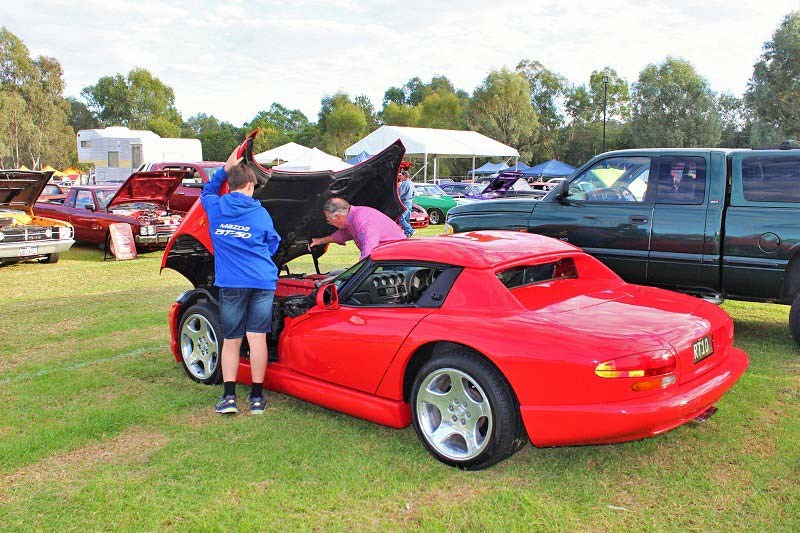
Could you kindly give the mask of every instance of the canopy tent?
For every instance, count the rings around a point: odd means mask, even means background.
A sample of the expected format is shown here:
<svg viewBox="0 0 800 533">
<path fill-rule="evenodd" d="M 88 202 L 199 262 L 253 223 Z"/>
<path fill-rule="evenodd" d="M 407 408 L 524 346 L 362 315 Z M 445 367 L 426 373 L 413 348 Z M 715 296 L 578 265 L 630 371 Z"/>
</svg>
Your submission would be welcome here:
<svg viewBox="0 0 800 533">
<path fill-rule="evenodd" d="M 61 172 L 49 165 L 48 165 L 41 169 L 44 171 L 49 172 L 53 172 L 52 176 L 55 177 L 60 177 L 65 175 Z"/>
<path fill-rule="evenodd" d="M 577 168 L 554 159 L 553 159 L 551 160 L 534 166 L 525 171 L 524 172 L 525 176 L 532 176 L 550 178 L 568 176 L 574 172 Z"/>
<path fill-rule="evenodd" d="M 77 169 L 73 167 L 69 167 L 62 172 L 66 176 L 78 176 L 84 173 L 79 169 Z"/>
<path fill-rule="evenodd" d="M 505 163 L 492 163 L 488 162 L 480 167 L 473 170 L 468 170 L 468 175 L 489 175 L 494 174 L 502 170 L 508 169 L 510 167 Z"/>
<path fill-rule="evenodd" d="M 307 150 L 288 162 L 272 167 L 276 170 L 301 172 L 314 171 L 337 171 L 352 167 L 351 165 L 334 156 L 328 154 L 316 148 L 308 149 Z"/>
<path fill-rule="evenodd" d="M 424 164 L 422 168 L 424 178 L 427 182 L 428 166 L 428 159 L 433 158 L 433 176 L 435 180 L 438 176 L 438 158 L 472 158 L 474 171 L 476 157 L 504 157 L 517 159 L 520 155 L 517 150 L 474 131 L 449 130 L 392 126 L 384 125 L 345 150 L 345 155 L 352 156 L 364 151 L 368 153 L 378 153 L 398 139 L 402 141 L 408 155 L 419 155 L 424 157 Z"/>
<path fill-rule="evenodd" d="M 524 172 L 531 168 L 523 162 L 521 161 L 516 161 L 518 162 L 514 165 L 510 165 L 507 169 L 512 170 Z"/>
<path fill-rule="evenodd" d="M 365 151 L 362 152 L 346 160 L 347 163 L 353 165 L 360 163 L 372 157 L 373 156 Z"/>
<path fill-rule="evenodd" d="M 17 169 L 20 170 L 24 171 L 28 171 L 30 170 L 27 166 L 23 165 L 22 165 Z"/>
<path fill-rule="evenodd" d="M 293 160 L 311 148 L 292 142 L 289 142 L 285 144 L 260 153 L 255 155 L 254 158 L 260 165 L 268 165 L 277 161 L 278 164 Z"/>
</svg>

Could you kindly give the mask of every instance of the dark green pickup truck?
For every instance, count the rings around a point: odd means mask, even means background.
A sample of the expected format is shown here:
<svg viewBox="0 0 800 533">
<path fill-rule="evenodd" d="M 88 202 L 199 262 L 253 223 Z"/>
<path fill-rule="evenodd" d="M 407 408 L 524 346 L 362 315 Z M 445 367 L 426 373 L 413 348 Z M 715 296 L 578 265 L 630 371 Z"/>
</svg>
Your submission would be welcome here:
<svg viewBox="0 0 800 533">
<path fill-rule="evenodd" d="M 456 207 L 448 213 L 446 231 L 459 232 L 482 229 L 507 229 L 548 235 L 577 245 L 598 258 L 629 282 L 659 286 L 719 301 L 725 298 L 791 304 L 789 327 L 795 342 L 800 346 L 800 148 L 757 150 L 699 149 L 650 149 L 615 151 L 596 156 L 540 201 L 520 198 L 479 202 Z"/>
</svg>

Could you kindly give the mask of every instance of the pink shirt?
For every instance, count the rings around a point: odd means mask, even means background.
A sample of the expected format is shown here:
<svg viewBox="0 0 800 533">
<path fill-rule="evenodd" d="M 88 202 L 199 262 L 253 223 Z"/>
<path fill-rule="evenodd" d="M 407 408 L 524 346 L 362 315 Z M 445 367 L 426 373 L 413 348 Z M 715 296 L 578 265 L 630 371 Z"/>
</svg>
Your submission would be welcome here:
<svg viewBox="0 0 800 533">
<path fill-rule="evenodd" d="M 361 258 L 368 256 L 374 248 L 381 244 L 406 238 L 402 229 L 391 219 L 379 211 L 367 206 L 359 206 L 351 205 L 346 226 L 331 235 L 332 242 L 342 245 L 349 240 L 353 240 L 361 252 Z"/>
</svg>

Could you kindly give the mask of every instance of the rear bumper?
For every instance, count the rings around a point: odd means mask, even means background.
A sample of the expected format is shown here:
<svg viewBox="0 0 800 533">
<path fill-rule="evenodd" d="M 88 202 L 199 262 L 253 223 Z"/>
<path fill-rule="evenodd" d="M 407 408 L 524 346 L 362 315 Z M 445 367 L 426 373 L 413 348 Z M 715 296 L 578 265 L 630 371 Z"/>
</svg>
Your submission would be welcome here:
<svg viewBox="0 0 800 533">
<path fill-rule="evenodd" d="M 728 361 L 699 378 L 688 383 L 667 388 L 661 394 L 630 401 L 604 404 L 556 406 L 521 406 L 521 414 L 530 440 L 536 446 L 551 446 L 613 443 L 640 439 L 661 434 L 692 420 L 716 403 L 726 391 L 730 389 L 746 370 L 749 360 L 745 352 L 731 347 Z"/>
</svg>

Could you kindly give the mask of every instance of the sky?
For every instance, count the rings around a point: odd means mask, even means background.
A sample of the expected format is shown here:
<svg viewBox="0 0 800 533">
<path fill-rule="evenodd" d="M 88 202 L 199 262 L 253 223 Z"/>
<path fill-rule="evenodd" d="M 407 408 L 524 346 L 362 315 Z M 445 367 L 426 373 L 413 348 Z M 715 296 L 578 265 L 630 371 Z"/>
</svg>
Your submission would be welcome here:
<svg viewBox="0 0 800 533">
<path fill-rule="evenodd" d="M 66 96 L 79 96 L 81 89 L 105 76 L 126 75 L 133 67 L 145 68 L 174 90 L 176 106 L 185 119 L 201 112 L 240 126 L 275 102 L 301 111 L 315 123 L 322 97 L 342 90 L 354 97 L 365 93 L 380 110 L 386 88 L 403 85 L 415 75 L 427 82 L 435 75 L 446 75 L 456 87 L 471 94 L 492 69 L 513 68 L 523 59 L 537 60 L 575 85 L 587 83 L 592 71 L 610 67 L 631 84 L 643 68 L 671 56 L 689 60 L 715 91 L 741 96 L 763 49 L 785 15 L 800 8 L 800 0 L 707 0 L 699 2 L 680 0 L 556 0 L 475 0 L 447 1 L 297 0 L 287 1 L 237 0 L 45 0 L 15 2 L 1 1 L 0 24 L 23 40 L 32 56 L 54 56 L 63 66 Z"/>
</svg>

